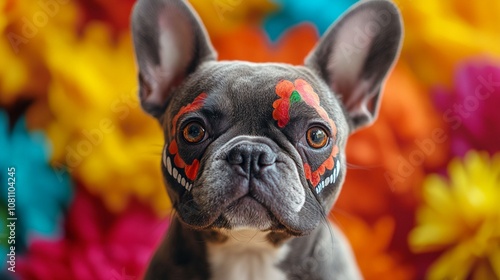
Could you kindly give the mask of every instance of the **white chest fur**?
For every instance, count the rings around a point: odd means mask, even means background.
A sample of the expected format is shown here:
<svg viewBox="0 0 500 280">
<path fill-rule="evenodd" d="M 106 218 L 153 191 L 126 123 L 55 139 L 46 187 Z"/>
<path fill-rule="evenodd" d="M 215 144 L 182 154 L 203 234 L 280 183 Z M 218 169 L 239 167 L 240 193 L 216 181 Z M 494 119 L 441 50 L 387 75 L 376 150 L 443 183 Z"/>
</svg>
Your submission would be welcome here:
<svg viewBox="0 0 500 280">
<path fill-rule="evenodd" d="M 266 234 L 259 231 L 251 230 L 238 230 L 229 232 L 229 239 L 222 244 L 209 244 L 207 248 L 208 252 L 208 258 L 211 269 L 212 276 L 212 280 L 285 280 L 286 276 L 277 266 L 286 256 L 288 252 L 288 246 L 284 245 L 280 247 L 275 247 L 265 239 Z"/>
</svg>

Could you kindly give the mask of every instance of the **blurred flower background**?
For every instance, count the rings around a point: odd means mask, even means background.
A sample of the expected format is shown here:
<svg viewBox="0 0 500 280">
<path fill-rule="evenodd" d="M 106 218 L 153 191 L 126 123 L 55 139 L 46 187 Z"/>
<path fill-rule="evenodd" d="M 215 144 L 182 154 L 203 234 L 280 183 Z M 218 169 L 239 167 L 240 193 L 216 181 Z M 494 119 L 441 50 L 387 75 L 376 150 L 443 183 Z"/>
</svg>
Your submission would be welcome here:
<svg viewBox="0 0 500 280">
<path fill-rule="evenodd" d="M 0 243 L 0 279 L 140 279 L 148 260 L 168 223 L 171 208 L 161 179 L 160 168 L 162 133 L 155 120 L 141 111 L 137 98 L 136 71 L 129 27 L 129 16 L 134 0 L 51 0 L 29 1 L 0 0 L 0 180 Z M 343 191 L 331 217 L 350 239 L 365 279 L 500 279 L 500 87 L 500 1 L 430 0 L 397 0 L 405 25 L 405 38 L 401 57 L 387 81 L 379 117 L 375 124 L 353 135 L 347 149 L 349 168 Z M 221 59 L 284 62 L 299 65 L 330 23 L 356 0 L 327 1 L 249 0 L 190 0 L 204 22 Z M 7 184 L 7 167 L 16 167 L 16 273 L 8 272 Z"/>
</svg>

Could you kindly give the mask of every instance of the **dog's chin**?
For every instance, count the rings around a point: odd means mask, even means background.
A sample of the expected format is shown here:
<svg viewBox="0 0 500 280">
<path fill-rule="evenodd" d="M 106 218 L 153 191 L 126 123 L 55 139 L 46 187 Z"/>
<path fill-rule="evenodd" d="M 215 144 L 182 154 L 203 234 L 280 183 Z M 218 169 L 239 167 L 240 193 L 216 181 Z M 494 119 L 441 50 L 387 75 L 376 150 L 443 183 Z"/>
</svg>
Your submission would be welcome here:
<svg viewBox="0 0 500 280">
<path fill-rule="evenodd" d="M 230 204 L 222 214 L 222 218 L 226 221 L 226 227 L 229 229 L 237 229 L 246 228 L 262 230 L 271 230 L 277 226 L 277 222 L 269 210 L 261 203 L 254 198 L 248 195 L 246 195 Z"/>
</svg>

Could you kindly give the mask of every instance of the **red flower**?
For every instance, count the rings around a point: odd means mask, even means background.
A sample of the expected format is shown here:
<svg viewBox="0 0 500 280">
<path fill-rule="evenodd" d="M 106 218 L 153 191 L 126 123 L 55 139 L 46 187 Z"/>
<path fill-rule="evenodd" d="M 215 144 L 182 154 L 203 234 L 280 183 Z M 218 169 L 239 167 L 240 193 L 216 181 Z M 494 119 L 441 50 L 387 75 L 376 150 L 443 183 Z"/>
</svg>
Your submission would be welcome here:
<svg viewBox="0 0 500 280">
<path fill-rule="evenodd" d="M 78 280 L 139 279 L 143 272 L 158 242 L 166 229 L 167 222 L 156 217 L 152 210 L 139 204 L 133 204 L 124 212 L 119 215 L 111 214 L 96 197 L 95 197 L 79 189 L 66 220 L 66 232 L 64 237 L 58 241 L 37 239 L 30 245 L 28 253 L 19 260 L 17 270 L 22 279 L 35 279 L 60 280 L 73 279 Z"/>
<path fill-rule="evenodd" d="M 500 67 L 479 61 L 475 63 L 467 63 L 458 68 L 455 75 L 455 84 L 453 90 L 450 92 L 444 89 L 435 89 L 435 101 L 437 105 L 443 113 L 443 118 L 450 127 L 451 150 L 452 155 L 463 156 L 471 149 L 482 150 L 488 151 L 492 155 L 500 150 L 500 132 L 498 106 L 500 103 Z"/>
</svg>

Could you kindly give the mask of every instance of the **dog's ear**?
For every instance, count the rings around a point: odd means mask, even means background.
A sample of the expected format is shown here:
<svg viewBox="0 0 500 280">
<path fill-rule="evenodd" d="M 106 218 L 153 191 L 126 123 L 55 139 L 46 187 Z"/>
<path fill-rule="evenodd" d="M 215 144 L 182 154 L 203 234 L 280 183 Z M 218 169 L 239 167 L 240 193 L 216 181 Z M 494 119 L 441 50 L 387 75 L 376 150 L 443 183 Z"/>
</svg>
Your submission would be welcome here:
<svg viewBox="0 0 500 280">
<path fill-rule="evenodd" d="M 144 110 L 155 117 L 160 117 L 163 113 L 173 90 L 177 86 L 202 63 L 207 61 L 216 59 L 216 54 L 210 42 L 206 32 L 199 18 L 188 4 L 181 0 L 139 0 L 135 5 L 132 16 L 132 33 L 137 62 L 139 67 L 139 92 L 141 104 Z"/>
<path fill-rule="evenodd" d="M 315 48 L 306 59 L 305 65 L 315 70 L 324 79 L 335 94 L 339 95 L 348 113 L 351 132 L 370 123 L 376 118 L 381 89 L 384 81 L 399 53 L 402 36 L 402 24 L 398 9 L 391 2 L 378 0 L 362 2 L 350 9 L 336 22 L 329 29 Z"/>
</svg>

